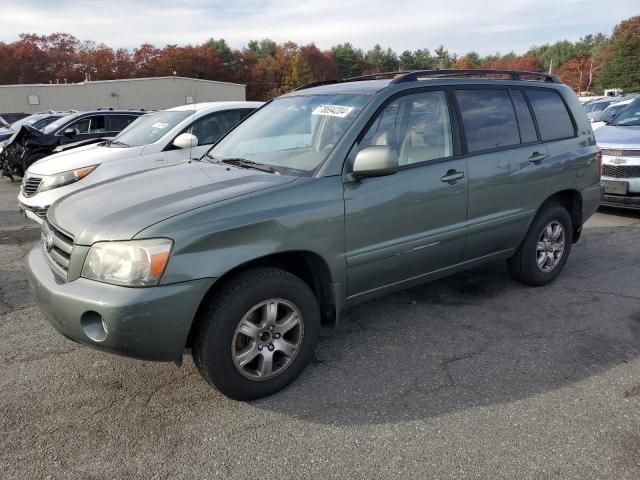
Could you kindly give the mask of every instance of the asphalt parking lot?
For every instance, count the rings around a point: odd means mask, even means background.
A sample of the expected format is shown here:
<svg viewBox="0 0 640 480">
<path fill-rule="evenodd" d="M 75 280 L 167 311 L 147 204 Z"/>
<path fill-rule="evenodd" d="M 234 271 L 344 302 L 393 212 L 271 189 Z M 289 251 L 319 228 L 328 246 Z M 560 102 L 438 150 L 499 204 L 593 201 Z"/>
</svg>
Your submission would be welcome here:
<svg viewBox="0 0 640 480">
<path fill-rule="evenodd" d="M 512 282 L 501 265 L 491 265 L 348 309 L 337 329 L 324 331 L 315 360 L 291 387 L 267 399 L 251 403 L 230 401 L 206 385 L 189 359 L 181 366 L 132 360 L 84 348 L 56 334 L 32 303 L 23 271 L 23 257 L 36 242 L 40 230 L 17 214 L 17 185 L 0 178 L 0 478 L 39 478 L 318 478 L 639 479 L 640 470 L 640 215 L 609 210 L 596 215 L 573 250 L 563 275 L 551 286 L 533 289 Z"/>
</svg>

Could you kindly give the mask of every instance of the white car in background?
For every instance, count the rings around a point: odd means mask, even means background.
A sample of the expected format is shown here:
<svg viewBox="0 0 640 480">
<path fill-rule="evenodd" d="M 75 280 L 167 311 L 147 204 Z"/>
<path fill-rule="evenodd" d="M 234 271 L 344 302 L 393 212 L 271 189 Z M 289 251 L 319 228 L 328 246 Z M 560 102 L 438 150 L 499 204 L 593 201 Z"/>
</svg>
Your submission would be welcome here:
<svg viewBox="0 0 640 480">
<path fill-rule="evenodd" d="M 200 158 L 227 132 L 264 103 L 238 101 L 234 102 L 215 102 L 186 105 L 148 114 L 138 119 L 114 138 L 105 142 L 83 146 L 49 156 L 32 164 L 25 174 L 18 198 L 20 208 L 27 217 L 42 223 L 48 208 L 56 200 L 71 193 L 100 182 L 136 172 L 173 164 L 190 158 L 195 159 Z"/>
<path fill-rule="evenodd" d="M 636 99 L 632 97 L 621 101 L 613 103 L 608 106 L 597 115 L 592 121 L 592 129 L 595 130 L 611 122 L 615 116 L 627 106 Z"/>
</svg>

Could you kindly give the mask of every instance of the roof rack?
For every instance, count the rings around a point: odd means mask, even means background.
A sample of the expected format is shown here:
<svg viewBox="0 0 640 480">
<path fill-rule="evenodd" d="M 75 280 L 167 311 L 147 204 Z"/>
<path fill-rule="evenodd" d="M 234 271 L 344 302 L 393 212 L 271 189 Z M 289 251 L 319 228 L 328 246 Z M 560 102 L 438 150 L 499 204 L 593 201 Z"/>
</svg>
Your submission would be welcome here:
<svg viewBox="0 0 640 480">
<path fill-rule="evenodd" d="M 467 76 L 471 77 L 475 76 L 498 75 L 508 76 L 510 80 L 523 80 L 523 77 L 533 77 L 542 79 L 544 82 L 555 83 L 563 83 L 556 75 L 538 72 L 510 70 L 476 69 L 446 69 L 444 70 L 420 70 L 405 72 L 394 78 L 391 83 L 396 84 L 415 81 L 425 77 L 446 77 Z"/>
<path fill-rule="evenodd" d="M 392 78 L 391 84 L 397 84 L 417 81 L 422 78 L 430 77 L 434 78 L 466 76 L 467 77 L 494 75 L 508 76 L 510 80 L 526 80 L 522 77 L 530 77 L 539 78 L 548 83 L 563 83 L 556 75 L 538 72 L 510 70 L 474 69 L 445 69 L 439 70 L 430 70 L 396 71 L 378 73 L 347 78 L 339 80 L 329 80 L 312 82 L 297 88 L 294 91 L 302 90 L 313 87 L 331 84 L 369 80 Z"/>
</svg>

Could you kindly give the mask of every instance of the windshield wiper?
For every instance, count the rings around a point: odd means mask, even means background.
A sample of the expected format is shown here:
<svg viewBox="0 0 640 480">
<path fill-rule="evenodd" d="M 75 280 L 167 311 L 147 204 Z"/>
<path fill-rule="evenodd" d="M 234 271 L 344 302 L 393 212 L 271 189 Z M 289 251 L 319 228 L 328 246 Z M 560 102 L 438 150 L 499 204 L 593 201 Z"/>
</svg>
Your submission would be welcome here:
<svg viewBox="0 0 640 480">
<path fill-rule="evenodd" d="M 226 159 L 219 160 L 223 163 L 233 165 L 241 168 L 254 169 L 271 173 L 276 173 L 275 169 L 268 165 L 259 163 L 249 160 L 241 158 L 226 158 Z"/>
<path fill-rule="evenodd" d="M 118 145 L 122 147 L 129 147 L 129 145 L 123 142 L 116 140 L 111 140 L 107 142 L 108 146 L 114 145 Z"/>
</svg>

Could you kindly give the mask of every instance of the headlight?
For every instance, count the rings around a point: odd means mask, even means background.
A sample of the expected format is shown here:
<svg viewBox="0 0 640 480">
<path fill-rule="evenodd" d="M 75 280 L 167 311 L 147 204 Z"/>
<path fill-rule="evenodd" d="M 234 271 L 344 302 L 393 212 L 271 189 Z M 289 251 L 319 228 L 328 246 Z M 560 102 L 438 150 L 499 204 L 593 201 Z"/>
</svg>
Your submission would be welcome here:
<svg viewBox="0 0 640 480">
<path fill-rule="evenodd" d="M 98 165 L 94 165 L 64 172 L 53 175 L 44 176 L 41 182 L 38 190 L 43 191 L 60 187 L 73 183 L 83 178 L 93 171 Z"/>
<path fill-rule="evenodd" d="M 161 238 L 159 239 L 137 240 L 117 242 L 98 242 L 93 244 L 85 260 L 81 275 L 86 278 L 112 284 L 136 287 L 154 286 L 158 284 L 167 265 L 173 244 L 173 240 Z"/>
</svg>

